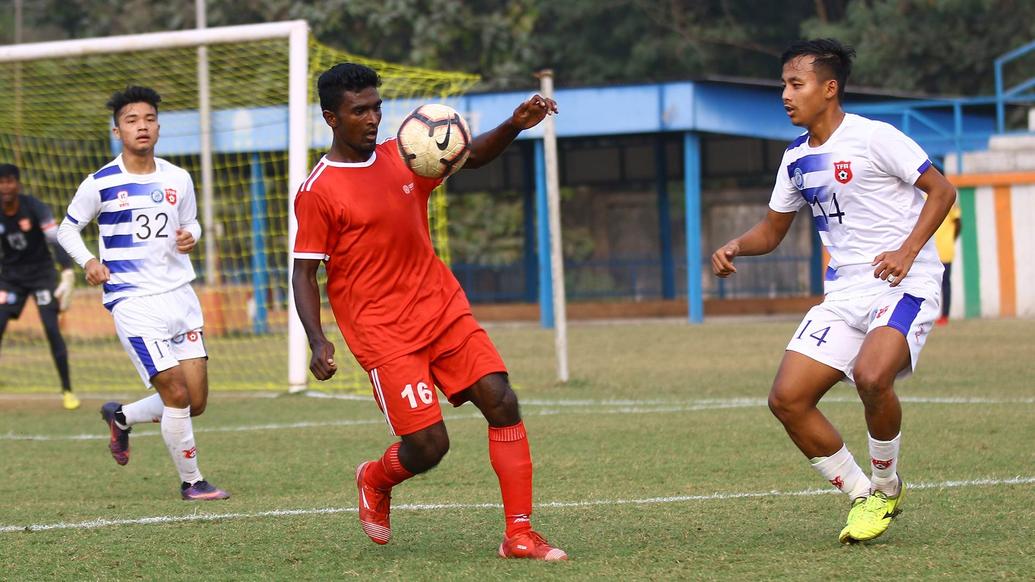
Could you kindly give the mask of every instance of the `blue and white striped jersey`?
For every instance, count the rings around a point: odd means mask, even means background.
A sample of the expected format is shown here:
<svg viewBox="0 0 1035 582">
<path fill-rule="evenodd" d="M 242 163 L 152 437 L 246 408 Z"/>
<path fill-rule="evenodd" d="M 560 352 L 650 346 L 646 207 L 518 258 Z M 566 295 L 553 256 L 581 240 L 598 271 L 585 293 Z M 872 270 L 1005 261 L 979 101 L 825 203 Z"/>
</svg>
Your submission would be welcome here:
<svg viewBox="0 0 1035 582">
<path fill-rule="evenodd" d="M 193 182 L 188 172 L 163 159 L 155 158 L 156 172 L 144 175 L 127 173 L 120 156 L 84 180 L 68 207 L 66 216 L 59 230 L 59 242 L 82 267 L 93 257 L 83 243 L 79 231 L 96 218 L 99 228 L 99 258 L 111 273 L 110 279 L 103 287 L 103 302 L 109 309 L 119 300 L 125 297 L 157 294 L 172 290 L 190 282 L 196 277 L 188 255 L 178 251 L 175 242 L 177 229 L 189 230 L 197 241 L 202 231 L 197 220 L 197 206 Z"/>
<path fill-rule="evenodd" d="M 873 277 L 872 260 L 881 253 L 899 249 L 915 226 L 924 203 L 923 193 L 913 185 L 931 164 L 925 152 L 913 140 L 891 125 L 852 114 L 846 114 L 841 124 L 824 144 L 814 148 L 809 145 L 807 132 L 792 142 L 784 154 L 769 205 L 772 210 L 784 213 L 795 212 L 804 205 L 810 204 L 814 225 L 830 255 L 830 266 L 826 275 L 825 292 L 868 293 L 874 285 L 888 285 Z M 930 240 L 918 255 L 906 279 L 939 285 L 943 269 L 933 244 Z"/>
</svg>

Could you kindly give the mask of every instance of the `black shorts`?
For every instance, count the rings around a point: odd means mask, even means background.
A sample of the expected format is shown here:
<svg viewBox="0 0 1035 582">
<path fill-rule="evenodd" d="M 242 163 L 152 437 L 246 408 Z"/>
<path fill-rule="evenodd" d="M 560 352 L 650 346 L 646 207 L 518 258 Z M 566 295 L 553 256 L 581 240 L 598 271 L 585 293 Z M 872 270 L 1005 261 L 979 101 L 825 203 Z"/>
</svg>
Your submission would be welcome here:
<svg viewBox="0 0 1035 582">
<path fill-rule="evenodd" d="M 53 295 L 57 285 L 57 275 L 55 270 L 48 266 L 39 268 L 34 274 L 22 277 L 17 277 L 5 272 L 0 274 L 0 313 L 8 314 L 12 319 L 18 319 L 22 312 L 29 296 L 33 296 L 39 308 L 57 308 L 57 302 Z"/>
</svg>

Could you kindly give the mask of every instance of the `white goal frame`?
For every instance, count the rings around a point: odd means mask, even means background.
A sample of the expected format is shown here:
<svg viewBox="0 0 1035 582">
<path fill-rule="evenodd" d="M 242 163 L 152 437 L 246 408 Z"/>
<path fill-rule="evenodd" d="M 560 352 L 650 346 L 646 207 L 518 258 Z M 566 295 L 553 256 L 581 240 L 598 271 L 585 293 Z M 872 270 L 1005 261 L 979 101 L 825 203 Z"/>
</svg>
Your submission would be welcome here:
<svg viewBox="0 0 1035 582">
<path fill-rule="evenodd" d="M 294 213 L 294 194 L 308 175 L 308 51 L 309 29 L 307 22 L 303 20 L 281 22 L 96 38 L 0 46 L 0 62 L 13 62 L 166 49 L 278 39 L 286 39 L 289 44 L 288 107 L 288 186 L 290 194 L 288 204 L 288 253 L 292 250 L 297 230 L 297 220 Z M 293 261 L 288 257 L 288 387 L 290 391 L 304 390 L 307 382 L 307 342 L 301 322 L 294 307 L 294 297 L 291 281 Z"/>
</svg>

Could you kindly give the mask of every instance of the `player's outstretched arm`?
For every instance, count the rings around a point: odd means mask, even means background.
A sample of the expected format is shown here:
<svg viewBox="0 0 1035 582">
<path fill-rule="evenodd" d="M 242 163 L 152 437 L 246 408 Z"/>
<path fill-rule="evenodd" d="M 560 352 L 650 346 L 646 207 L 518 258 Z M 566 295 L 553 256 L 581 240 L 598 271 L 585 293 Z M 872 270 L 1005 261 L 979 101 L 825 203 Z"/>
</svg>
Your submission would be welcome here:
<svg viewBox="0 0 1035 582">
<path fill-rule="evenodd" d="M 317 276 L 320 260 L 304 259 L 295 258 L 293 264 L 292 284 L 295 306 L 306 333 L 311 351 L 310 370 L 318 380 L 327 380 L 335 374 L 337 367 L 333 358 L 334 346 L 324 335 L 320 320 L 320 298 Z"/>
<path fill-rule="evenodd" d="M 741 236 L 730 241 L 725 245 L 714 252 L 712 256 L 713 273 L 720 278 L 725 278 L 737 271 L 733 263 L 736 256 L 742 255 L 751 256 L 767 254 L 776 248 L 785 237 L 792 223 L 796 213 L 782 213 L 769 209 L 765 218 Z"/>
<path fill-rule="evenodd" d="M 915 181 L 915 186 L 928 195 L 916 224 L 910 234 L 900 248 L 879 254 L 872 263 L 875 267 L 874 277 L 889 281 L 892 287 L 897 286 L 908 273 L 917 255 L 945 219 L 956 200 L 957 193 L 952 184 L 932 165 Z"/>
<path fill-rule="evenodd" d="M 558 107 L 555 101 L 536 94 L 516 108 L 511 117 L 492 130 L 481 134 L 474 139 L 471 144 L 471 153 L 463 168 L 468 169 L 484 166 L 500 155 L 521 131 L 533 127 L 542 121 L 547 115 L 558 113 Z"/>
</svg>

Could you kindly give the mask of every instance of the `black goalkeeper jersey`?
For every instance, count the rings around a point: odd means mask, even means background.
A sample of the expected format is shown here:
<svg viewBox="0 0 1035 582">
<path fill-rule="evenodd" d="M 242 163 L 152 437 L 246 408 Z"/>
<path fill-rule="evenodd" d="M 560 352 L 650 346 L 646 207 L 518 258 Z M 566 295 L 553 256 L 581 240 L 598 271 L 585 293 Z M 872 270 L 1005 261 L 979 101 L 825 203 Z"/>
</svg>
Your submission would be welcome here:
<svg viewBox="0 0 1035 582">
<path fill-rule="evenodd" d="M 52 214 L 46 204 L 29 195 L 19 194 L 17 208 L 11 216 L 0 206 L 0 277 L 9 280 L 37 280 L 43 273 L 52 274 L 54 269 L 54 259 L 47 242 L 43 227 L 57 228 Z M 63 266 L 71 266 L 70 257 L 61 249 L 57 249 L 58 257 Z"/>
</svg>

